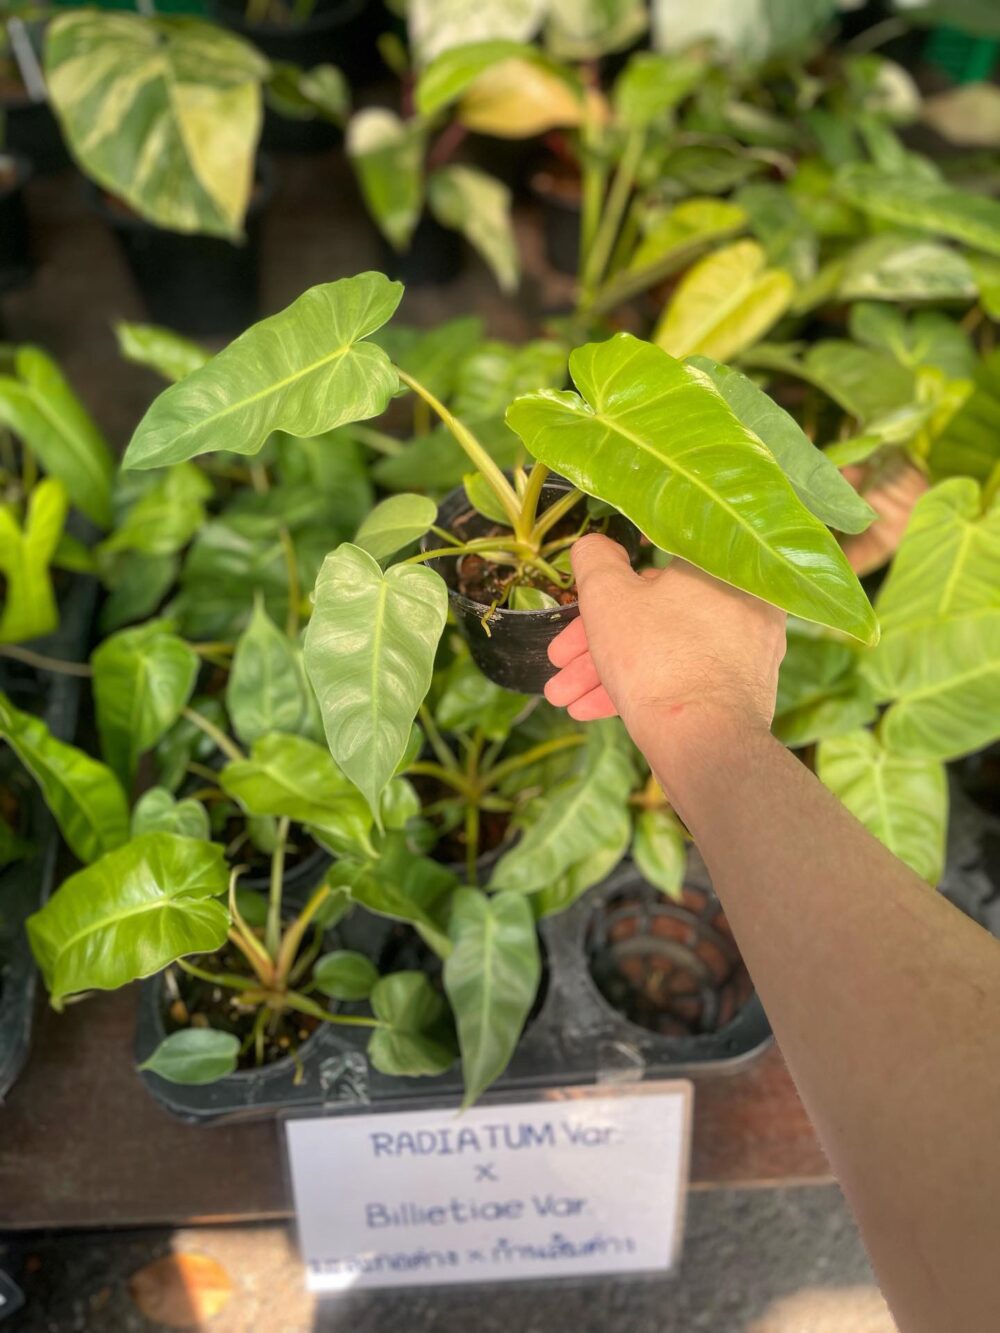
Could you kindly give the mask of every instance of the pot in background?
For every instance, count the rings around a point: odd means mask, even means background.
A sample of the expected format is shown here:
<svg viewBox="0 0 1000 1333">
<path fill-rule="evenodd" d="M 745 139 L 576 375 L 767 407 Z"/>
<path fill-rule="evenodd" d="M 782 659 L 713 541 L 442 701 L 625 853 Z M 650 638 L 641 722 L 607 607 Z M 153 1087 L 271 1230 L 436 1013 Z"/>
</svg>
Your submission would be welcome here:
<svg viewBox="0 0 1000 1333">
<path fill-rule="evenodd" d="M 531 179 L 531 192 L 541 205 L 544 251 L 549 264 L 558 272 L 576 276 L 579 263 L 582 205 L 579 179 L 566 172 L 544 169 L 536 172 Z"/>
<path fill-rule="evenodd" d="M 30 243 L 30 234 L 25 199 L 25 188 L 33 169 L 26 158 L 4 154 L 0 158 L 0 294 L 23 284 L 30 278 L 33 268 Z"/>
<path fill-rule="evenodd" d="M 389 277 L 403 282 L 406 287 L 437 285 L 444 285 L 454 280 L 461 273 L 464 257 L 462 239 L 459 234 L 444 227 L 426 211 L 417 224 L 408 247 L 403 253 L 395 251 L 384 238 L 380 238 L 383 257 L 382 268 Z"/>
<path fill-rule="evenodd" d="M 357 86 L 380 72 L 381 66 L 375 41 L 382 27 L 376 5 L 369 0 L 316 0 L 311 15 L 300 22 L 254 21 L 247 19 L 247 0 L 213 0 L 211 8 L 216 21 L 252 44 L 273 63 L 291 63 L 306 69 L 329 62 L 342 68 L 352 86 Z"/>
<path fill-rule="evenodd" d="M 490 617 L 488 634 L 482 621 L 489 608 L 457 591 L 457 562 L 449 557 L 428 562 L 448 583 L 450 607 L 477 666 L 490 680 L 506 689 L 528 694 L 540 694 L 555 671 L 548 659 L 548 648 L 555 637 L 580 614 L 578 603 L 545 610 L 521 611 L 497 608 Z M 452 491 L 440 505 L 436 524 L 459 537 L 475 538 L 486 534 L 495 525 L 476 511 L 469 502 L 463 486 Z M 633 561 L 638 551 L 639 533 L 629 521 L 616 514 L 609 523 L 608 535 L 623 544 Z M 567 481 L 550 479 L 542 489 L 539 514 L 571 488 Z M 427 551 L 438 540 L 432 536 L 423 538 L 422 548 Z"/>
<path fill-rule="evenodd" d="M 4 118 L 6 148 L 11 154 L 29 159 L 35 174 L 46 175 L 65 170 L 73 165 L 71 157 L 64 143 L 58 122 L 48 102 L 32 100 L 23 90 L 19 93 L 11 92 L 0 97 L 0 115 Z"/>
</svg>

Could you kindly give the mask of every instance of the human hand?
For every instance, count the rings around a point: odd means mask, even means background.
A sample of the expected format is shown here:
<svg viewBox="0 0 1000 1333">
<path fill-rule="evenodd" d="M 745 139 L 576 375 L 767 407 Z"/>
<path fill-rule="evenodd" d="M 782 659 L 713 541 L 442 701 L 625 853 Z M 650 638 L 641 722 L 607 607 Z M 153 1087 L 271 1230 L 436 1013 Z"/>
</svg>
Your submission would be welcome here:
<svg viewBox="0 0 1000 1333">
<path fill-rule="evenodd" d="M 571 550 L 582 614 L 550 644 L 549 658 L 560 671 L 546 683 L 545 697 L 581 722 L 619 714 L 641 749 L 650 729 L 667 721 L 672 730 L 693 717 L 696 726 L 722 720 L 768 731 L 774 712 L 778 670 L 785 648 L 785 615 L 781 611 L 676 559 L 666 570 L 635 573 L 622 546 L 596 533 L 580 539 Z"/>
<path fill-rule="evenodd" d="M 859 491 L 878 514 L 878 518 L 862 533 L 845 538 L 843 542 L 844 554 L 860 578 L 886 564 L 896 552 L 902 539 L 916 503 L 929 486 L 927 478 L 906 459 L 895 459 L 888 465 L 882 464 L 871 477 L 869 465 L 854 465 L 843 468 L 843 475 Z"/>
</svg>

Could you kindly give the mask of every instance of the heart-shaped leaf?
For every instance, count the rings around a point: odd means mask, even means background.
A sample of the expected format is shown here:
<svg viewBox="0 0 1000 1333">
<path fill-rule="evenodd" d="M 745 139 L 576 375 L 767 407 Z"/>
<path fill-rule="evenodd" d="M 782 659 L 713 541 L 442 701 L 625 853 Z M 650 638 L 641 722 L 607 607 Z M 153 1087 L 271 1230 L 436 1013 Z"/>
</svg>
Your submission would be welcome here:
<svg viewBox="0 0 1000 1333">
<path fill-rule="evenodd" d="M 659 548 L 680 556 L 728 582 L 804 618 L 841 629 L 868 643 L 878 638 L 873 611 L 832 535 L 801 503 L 774 458 L 739 421 L 716 390 L 695 381 L 683 366 L 665 353 L 624 333 L 606 342 L 587 345 L 571 354 L 571 372 L 581 394 L 548 391 L 519 398 L 509 409 L 508 420 L 533 455 L 588 493 L 617 507 Z"/>
<path fill-rule="evenodd" d="M 507 292 L 516 291 L 520 271 L 519 256 L 511 218 L 511 193 L 505 184 L 477 169 L 459 163 L 438 169 L 428 179 L 428 202 L 433 214 L 441 224 L 462 234 L 491 269 L 501 290 Z"/>
<path fill-rule="evenodd" d="M 413 926 L 428 946 L 441 957 L 446 957 L 452 948 L 443 923 L 443 909 L 457 883 L 454 874 L 442 864 L 413 854 L 402 837 L 391 835 L 382 847 L 379 859 L 369 864 L 352 868 L 346 876 L 346 886 L 353 901 L 375 914 Z"/>
<path fill-rule="evenodd" d="M 392 316 L 402 296 L 402 286 L 372 271 L 311 288 L 281 312 L 253 326 L 201 368 L 161 393 L 144 416 L 126 451 L 123 467 L 149 468 L 182 461 L 207 452 L 226 450 L 240 454 L 256 454 L 275 429 L 300 437 L 315 436 L 342 425 L 380 415 L 398 388 L 398 378 L 383 350 L 367 338 Z"/>
<path fill-rule="evenodd" d="M 305 674 L 301 648 L 274 624 L 258 598 L 249 624 L 237 641 L 226 689 L 226 704 L 235 733 L 244 744 L 252 744 L 267 733 L 280 732 L 302 735 L 315 740 L 323 738 L 317 704 Z"/>
<path fill-rule="evenodd" d="M 455 1056 L 445 1002 L 432 986 L 427 976 L 416 971 L 402 971 L 382 977 L 372 989 L 370 1001 L 374 1015 L 383 1026 L 372 1034 L 368 1047 L 368 1056 L 373 1066 L 384 1074 L 410 1077 L 431 1076 L 443 1073 L 453 1064 Z"/>
<path fill-rule="evenodd" d="M 69 995 L 92 989 L 114 989 L 160 970 L 182 956 L 215 951 L 225 942 L 229 926 L 228 911 L 217 899 L 228 887 L 228 873 L 221 845 L 159 832 L 138 837 L 67 879 L 44 907 L 28 919 L 28 936 L 56 1008 Z"/>
<path fill-rule="evenodd" d="M 142 1070 L 151 1072 L 172 1083 L 194 1086 L 212 1083 L 236 1071 L 240 1046 L 239 1038 L 231 1033 L 204 1028 L 190 1028 L 175 1032 L 163 1039 L 146 1061 L 138 1067 Z"/>
<path fill-rule="evenodd" d="M 312 979 L 319 991 L 326 996 L 343 1001 L 356 1001 L 366 999 L 379 979 L 378 970 L 364 954 L 348 950 L 337 950 L 325 954 L 317 960 L 312 969 Z"/>
<path fill-rule="evenodd" d="M 938 311 L 919 311 L 908 318 L 896 307 L 885 304 L 863 302 L 854 306 L 850 312 L 849 325 L 851 336 L 857 341 L 891 352 L 901 364 L 915 371 L 930 366 L 940 371 L 949 379 L 959 380 L 972 378 L 976 367 L 975 352 L 967 333 L 956 320 Z"/>
<path fill-rule="evenodd" d="M 375 506 L 359 527 L 353 542 L 380 563 L 417 541 L 424 536 L 436 519 L 438 506 L 424 495 L 400 494 L 388 498 Z"/>
<path fill-rule="evenodd" d="M 146 791 L 136 804 L 132 813 L 131 833 L 133 837 L 154 832 L 164 832 L 190 838 L 210 839 L 209 818 L 204 806 L 198 801 L 193 799 L 176 800 L 169 790 L 160 785 Z"/>
<path fill-rule="evenodd" d="M 870 731 L 862 730 L 822 741 L 817 750 L 817 775 L 845 805 L 891 851 L 931 884 L 936 884 L 943 873 L 948 813 L 948 790 L 945 770 L 939 762 L 903 758 L 882 747 Z"/>
<path fill-rule="evenodd" d="M 473 888 L 458 888 L 453 897 L 448 931 L 453 946 L 444 966 L 444 987 L 456 1019 L 464 1080 L 463 1108 L 472 1105 L 508 1066 L 536 995 L 542 970 L 533 912 L 527 900 L 515 894 L 487 895 Z"/>
<path fill-rule="evenodd" d="M 29 496 L 23 530 L 19 524 L 16 509 L 9 505 L 0 505 L 0 570 L 5 580 L 5 597 L 0 616 L 0 643 L 18 642 L 50 633 L 58 623 L 58 612 L 49 570 L 62 536 L 68 505 L 65 487 L 56 479 L 46 478 L 38 483 Z"/>
<path fill-rule="evenodd" d="M 305 666 L 318 699 L 330 752 L 342 770 L 365 795 L 373 811 L 377 811 L 380 793 L 397 768 L 409 740 L 414 717 L 430 685 L 435 653 L 448 612 L 447 588 L 439 575 L 421 565 L 399 565 L 383 573 L 374 559 L 357 547 L 346 543 L 327 556 L 315 586 L 315 607 L 305 638 Z"/>
<path fill-rule="evenodd" d="M 121 845 L 129 837 L 129 819 L 126 797 L 118 780 L 110 769 L 80 750 L 53 737 L 43 721 L 15 708 L 5 696 L 0 693 L 0 736 L 7 741 L 36 782 L 70 849 L 81 861 L 88 862 Z"/>
</svg>

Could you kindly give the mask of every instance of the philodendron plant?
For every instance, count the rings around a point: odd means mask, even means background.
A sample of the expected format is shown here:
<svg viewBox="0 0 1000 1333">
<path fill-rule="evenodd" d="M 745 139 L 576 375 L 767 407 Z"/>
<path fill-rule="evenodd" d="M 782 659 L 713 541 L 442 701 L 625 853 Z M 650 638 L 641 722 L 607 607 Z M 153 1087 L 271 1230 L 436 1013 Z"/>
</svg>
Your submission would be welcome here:
<svg viewBox="0 0 1000 1333">
<path fill-rule="evenodd" d="M 394 497 L 373 511 L 355 537 L 328 553 L 316 583 L 304 654 L 333 758 L 376 810 L 405 752 L 414 718 L 430 684 L 434 657 L 448 613 L 448 585 L 427 562 L 480 557 L 499 571 L 500 604 L 545 584 L 572 597 L 572 575 L 558 562 L 576 537 L 599 521 L 584 504 L 587 496 L 625 515 L 652 544 L 803 617 L 873 643 L 878 635 L 874 614 L 827 525 L 858 532 L 869 523 L 872 512 L 780 409 L 736 372 L 711 363 L 692 367 L 627 334 L 576 349 L 569 361 L 578 392 L 550 390 L 521 396 L 508 407 L 507 420 L 532 462 L 505 476 L 481 441 L 416 378 L 393 362 L 371 336 L 394 314 L 403 288 L 370 272 L 312 289 L 282 313 L 260 323 L 156 400 L 129 444 L 124 467 L 157 468 L 218 450 L 254 455 L 275 429 L 305 437 L 380 415 L 400 391 L 417 394 L 449 428 L 474 470 L 466 484 L 471 503 L 490 524 L 487 536 L 465 541 L 436 522 L 435 505 L 424 497 Z M 546 510 L 539 507 L 543 485 L 553 472 L 569 480 L 570 491 Z M 435 527 L 434 543 L 413 555 L 403 554 Z M 488 603 L 478 633 L 490 633 Z M 565 517 L 571 529 L 560 536 L 552 530 Z M 527 616 L 552 615 L 544 606 Z"/>
</svg>

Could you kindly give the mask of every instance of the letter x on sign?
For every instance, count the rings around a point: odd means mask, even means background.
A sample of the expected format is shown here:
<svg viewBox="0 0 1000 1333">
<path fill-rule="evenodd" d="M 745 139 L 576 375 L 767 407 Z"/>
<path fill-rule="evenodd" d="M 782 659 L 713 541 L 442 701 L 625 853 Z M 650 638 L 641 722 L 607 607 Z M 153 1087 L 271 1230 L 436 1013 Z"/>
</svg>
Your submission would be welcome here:
<svg viewBox="0 0 1000 1333">
<path fill-rule="evenodd" d="M 498 1184 L 497 1179 L 494 1173 L 495 1167 L 491 1162 L 486 1164 L 476 1164 L 475 1168 L 476 1172 L 475 1179 L 476 1183 L 483 1181 L 491 1181 Z"/>
</svg>

